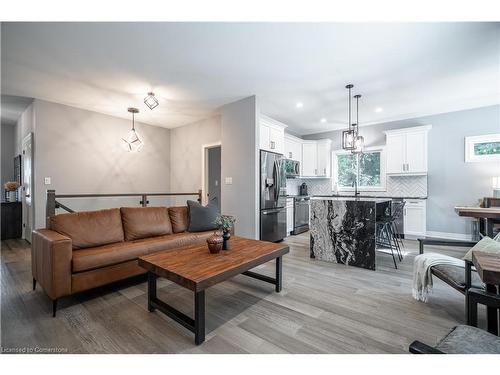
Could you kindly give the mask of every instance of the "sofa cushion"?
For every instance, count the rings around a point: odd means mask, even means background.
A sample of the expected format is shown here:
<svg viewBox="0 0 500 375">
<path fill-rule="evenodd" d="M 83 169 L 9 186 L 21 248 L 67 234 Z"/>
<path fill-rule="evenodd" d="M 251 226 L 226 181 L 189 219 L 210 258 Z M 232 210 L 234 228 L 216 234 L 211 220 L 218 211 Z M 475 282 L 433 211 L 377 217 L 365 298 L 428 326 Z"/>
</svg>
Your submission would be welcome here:
<svg viewBox="0 0 500 375">
<path fill-rule="evenodd" d="M 172 227 L 168 213 L 168 209 L 165 207 L 123 207 L 120 209 L 121 213 L 125 240 L 128 241 L 157 236 L 172 234 Z"/>
<path fill-rule="evenodd" d="M 54 215 L 49 218 L 49 224 L 51 229 L 64 235 L 71 238 L 73 249 L 80 249 L 99 246 L 124 241 L 124 236 L 120 211 L 118 208 L 95 211 L 82 212 Z"/>
<path fill-rule="evenodd" d="M 188 200 L 187 202 L 188 208 L 188 212 L 189 222 L 187 231 L 192 232 L 199 232 L 203 231 L 214 230 L 218 228 L 215 221 L 220 213 L 216 202 L 211 202 L 206 206 L 201 205 L 199 202 Z"/>
<path fill-rule="evenodd" d="M 147 247 L 140 243 L 133 241 L 117 243 L 97 247 L 78 250 L 73 252 L 72 267 L 72 272 L 80 272 L 112 265 L 135 259 L 143 255 L 147 255 Z"/>
<path fill-rule="evenodd" d="M 180 233 L 186 231 L 188 227 L 188 206 L 180 206 L 178 207 L 169 207 L 168 210 L 169 215 L 172 227 L 174 233 Z"/>
<path fill-rule="evenodd" d="M 73 272 L 81 272 L 104 267 L 136 259 L 140 256 L 155 252 L 177 248 L 197 243 L 203 243 L 214 232 L 210 232 L 190 233 L 186 232 L 182 233 L 166 235 L 144 239 L 124 242 L 97 247 L 79 250 L 73 253 L 72 268 Z"/>
</svg>

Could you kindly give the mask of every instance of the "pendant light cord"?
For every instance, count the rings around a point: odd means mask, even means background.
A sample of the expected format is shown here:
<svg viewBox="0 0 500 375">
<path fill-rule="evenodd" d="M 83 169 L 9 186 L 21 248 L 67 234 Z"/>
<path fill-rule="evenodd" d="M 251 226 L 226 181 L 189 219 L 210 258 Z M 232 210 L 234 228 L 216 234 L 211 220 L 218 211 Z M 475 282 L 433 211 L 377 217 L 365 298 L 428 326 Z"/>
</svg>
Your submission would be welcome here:
<svg viewBox="0 0 500 375">
<path fill-rule="evenodd" d="M 356 95 L 356 125 L 357 123 L 356 130 L 356 136 L 358 136 L 359 132 L 359 97 L 360 96 Z"/>
<path fill-rule="evenodd" d="M 351 129 L 351 87 L 348 87 L 349 98 L 348 103 L 348 126 L 349 132 Z"/>
<path fill-rule="evenodd" d="M 135 133 L 135 113 L 132 113 L 133 117 L 133 124 L 132 129 Z"/>
</svg>

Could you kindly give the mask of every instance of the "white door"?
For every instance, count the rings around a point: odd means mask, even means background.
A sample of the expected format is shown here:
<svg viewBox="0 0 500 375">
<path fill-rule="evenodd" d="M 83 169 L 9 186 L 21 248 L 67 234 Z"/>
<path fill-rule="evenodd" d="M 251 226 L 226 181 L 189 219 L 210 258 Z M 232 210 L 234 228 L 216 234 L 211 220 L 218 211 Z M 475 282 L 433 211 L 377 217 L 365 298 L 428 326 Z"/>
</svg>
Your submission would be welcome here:
<svg viewBox="0 0 500 375">
<path fill-rule="evenodd" d="M 292 159 L 301 163 L 302 163 L 302 143 L 298 141 L 294 142 L 292 150 Z"/>
<path fill-rule="evenodd" d="M 284 156 L 289 159 L 301 162 L 302 156 L 302 150 L 301 143 L 293 139 L 287 138 L 285 138 L 284 143 L 285 141 L 284 152 Z"/>
<path fill-rule="evenodd" d="M 268 151 L 270 151 L 270 128 L 267 126 L 260 124 L 260 149 Z"/>
<path fill-rule="evenodd" d="M 417 132 L 413 133 L 408 133 L 406 136 L 406 173 L 427 173 L 427 162 L 426 157 L 427 151 L 426 138 L 426 132 Z"/>
<path fill-rule="evenodd" d="M 278 153 L 283 154 L 284 150 L 284 133 L 283 129 L 277 129 L 273 127 L 270 127 L 270 145 L 271 151 Z"/>
<path fill-rule="evenodd" d="M 404 231 L 405 235 L 418 236 L 426 236 L 426 206 L 425 201 L 417 200 L 406 200 L 404 215 Z"/>
<path fill-rule="evenodd" d="M 387 158 L 387 169 L 386 173 L 401 173 L 406 172 L 404 166 L 406 163 L 406 134 L 396 134 L 394 135 L 387 135 L 387 143 L 386 148 Z"/>
<path fill-rule="evenodd" d="M 22 159 L 23 181 L 22 189 L 23 193 L 22 195 L 23 207 L 23 238 L 31 243 L 31 237 L 33 226 L 33 181 L 32 177 L 33 153 L 33 136 L 31 132 L 29 135 L 24 138 L 22 145 Z"/>
<path fill-rule="evenodd" d="M 319 176 L 330 177 L 330 142 L 326 141 L 319 141 L 317 144 L 317 175 Z"/>
<path fill-rule="evenodd" d="M 314 143 L 302 143 L 302 176 L 317 176 L 317 145 L 314 141 Z"/>
<path fill-rule="evenodd" d="M 284 157 L 288 159 L 293 159 L 294 147 L 294 143 L 296 143 L 296 142 L 288 138 L 285 138 L 284 143 Z"/>
</svg>

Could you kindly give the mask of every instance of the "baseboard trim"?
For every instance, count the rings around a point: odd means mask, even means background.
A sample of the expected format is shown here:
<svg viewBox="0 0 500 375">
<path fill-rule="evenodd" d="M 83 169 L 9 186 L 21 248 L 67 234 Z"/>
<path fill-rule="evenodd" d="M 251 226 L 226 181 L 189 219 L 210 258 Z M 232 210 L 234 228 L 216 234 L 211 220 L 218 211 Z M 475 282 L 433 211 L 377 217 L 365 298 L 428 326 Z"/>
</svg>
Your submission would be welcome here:
<svg viewBox="0 0 500 375">
<path fill-rule="evenodd" d="M 438 238 L 454 240 L 468 241 L 472 241 L 472 236 L 469 234 L 447 232 L 427 231 L 426 234 L 427 237 Z"/>
</svg>

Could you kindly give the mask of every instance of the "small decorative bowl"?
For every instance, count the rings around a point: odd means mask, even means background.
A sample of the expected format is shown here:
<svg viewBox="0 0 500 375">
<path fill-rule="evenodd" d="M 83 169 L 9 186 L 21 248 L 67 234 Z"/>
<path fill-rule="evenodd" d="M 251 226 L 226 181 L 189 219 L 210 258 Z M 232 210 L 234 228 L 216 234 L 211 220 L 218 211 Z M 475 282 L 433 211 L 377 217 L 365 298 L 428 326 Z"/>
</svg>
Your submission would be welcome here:
<svg viewBox="0 0 500 375">
<path fill-rule="evenodd" d="M 215 232 L 206 240 L 207 242 L 208 248 L 211 254 L 215 254 L 219 253 L 222 249 L 223 245 L 223 238 L 219 233 Z"/>
</svg>

